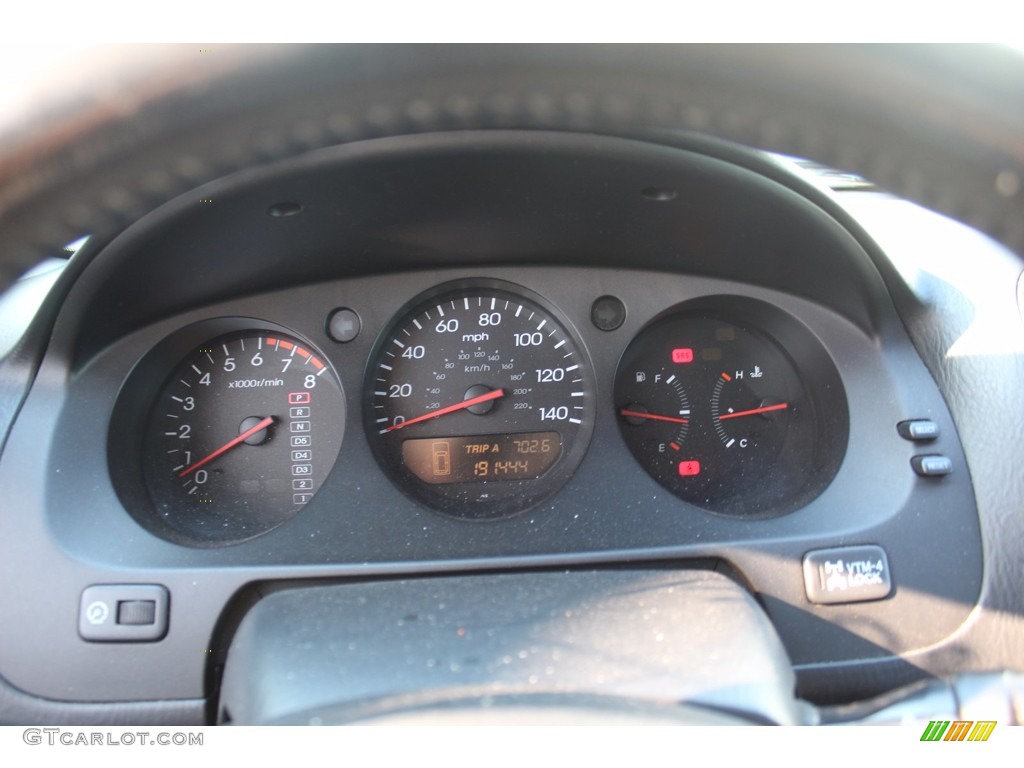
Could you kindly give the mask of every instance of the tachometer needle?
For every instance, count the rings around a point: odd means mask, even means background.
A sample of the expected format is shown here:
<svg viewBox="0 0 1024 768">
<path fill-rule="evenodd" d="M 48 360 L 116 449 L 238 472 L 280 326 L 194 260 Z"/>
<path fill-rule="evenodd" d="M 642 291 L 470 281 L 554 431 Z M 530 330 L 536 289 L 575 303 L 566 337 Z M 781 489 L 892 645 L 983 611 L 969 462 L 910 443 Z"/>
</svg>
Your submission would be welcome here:
<svg viewBox="0 0 1024 768">
<path fill-rule="evenodd" d="M 620 415 L 645 419 L 656 420 L 684 424 L 688 424 L 690 420 L 681 418 L 636 411 L 625 409 L 620 409 Z"/>
<path fill-rule="evenodd" d="M 746 416 L 776 411 L 788 408 L 788 403 L 783 403 L 774 405 L 733 413 L 727 413 L 719 416 L 718 420 L 724 420 Z"/>
<path fill-rule="evenodd" d="M 268 416 L 249 429 L 243 432 L 222 446 L 179 473 L 178 477 L 183 478 L 218 457 L 235 447 L 250 437 L 273 424 L 276 419 L 272 416 Z"/>
<path fill-rule="evenodd" d="M 413 424 L 471 407 L 475 405 L 496 399 L 502 397 L 505 393 L 503 389 L 496 389 L 479 396 L 468 399 L 458 403 L 387 427 L 381 432 L 387 432 L 409 426 Z"/>
</svg>

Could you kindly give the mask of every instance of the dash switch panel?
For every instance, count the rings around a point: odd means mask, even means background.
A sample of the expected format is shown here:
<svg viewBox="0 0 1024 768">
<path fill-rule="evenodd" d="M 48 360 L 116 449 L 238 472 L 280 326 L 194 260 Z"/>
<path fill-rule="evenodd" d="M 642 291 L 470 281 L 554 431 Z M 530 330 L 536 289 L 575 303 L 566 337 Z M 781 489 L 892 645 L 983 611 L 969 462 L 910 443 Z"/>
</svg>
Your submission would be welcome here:
<svg viewBox="0 0 1024 768">
<path fill-rule="evenodd" d="M 168 627 L 169 597 L 167 589 L 160 585 L 109 584 L 88 586 L 82 593 L 80 601 L 78 623 L 79 634 L 84 640 L 96 642 L 148 642 L 160 640 L 165 636 Z"/>
<path fill-rule="evenodd" d="M 805 554 L 803 561 L 803 569 L 806 594 L 810 602 L 820 604 L 839 604 L 883 599 L 892 592 L 892 581 L 886 554 L 881 547 L 874 545 L 865 545 L 812 551 Z"/>
</svg>

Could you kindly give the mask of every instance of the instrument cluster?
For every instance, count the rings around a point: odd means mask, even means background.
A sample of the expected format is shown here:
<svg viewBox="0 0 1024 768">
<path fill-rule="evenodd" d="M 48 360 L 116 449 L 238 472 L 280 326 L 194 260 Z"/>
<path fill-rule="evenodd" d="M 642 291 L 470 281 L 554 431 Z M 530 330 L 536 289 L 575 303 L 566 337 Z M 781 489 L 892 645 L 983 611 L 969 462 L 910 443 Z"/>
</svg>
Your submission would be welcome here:
<svg viewBox="0 0 1024 768">
<path fill-rule="evenodd" d="M 232 544 L 259 536 L 289 521 L 313 501 L 347 451 L 343 439 L 346 418 L 361 421 L 367 443 L 381 472 L 410 500 L 444 516 L 465 521 L 494 521 L 526 513 L 558 494 L 586 458 L 603 407 L 597 391 L 610 390 L 618 433 L 605 429 L 598 439 L 621 439 L 641 470 L 676 498 L 679 515 L 706 513 L 741 519 L 773 518 L 804 507 L 829 485 L 843 461 L 849 433 L 848 408 L 840 375 L 824 346 L 801 320 L 771 304 L 745 295 L 690 298 L 647 319 L 616 354 L 617 368 L 596 368 L 578 327 L 589 322 L 602 332 L 617 329 L 629 309 L 616 295 L 596 297 L 589 317 L 572 317 L 535 290 L 509 281 L 485 278 L 448 281 L 409 298 L 391 320 L 377 329 L 364 368 L 361 393 L 346 393 L 331 353 L 293 329 L 252 318 L 220 318 L 175 332 L 143 357 L 121 389 L 108 441 L 112 474 L 131 514 L 152 532 L 178 543 L 201 547 Z"/>
</svg>

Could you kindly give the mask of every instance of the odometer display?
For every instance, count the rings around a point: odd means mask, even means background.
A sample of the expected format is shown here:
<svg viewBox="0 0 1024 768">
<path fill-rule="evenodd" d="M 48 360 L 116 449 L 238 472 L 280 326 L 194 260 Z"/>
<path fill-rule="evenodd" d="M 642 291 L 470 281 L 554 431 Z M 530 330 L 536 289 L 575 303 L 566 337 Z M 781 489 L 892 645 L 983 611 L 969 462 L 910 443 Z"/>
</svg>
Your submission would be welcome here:
<svg viewBox="0 0 1024 768">
<path fill-rule="evenodd" d="M 365 419 L 368 436 L 380 463 L 406 493 L 440 511 L 462 518 L 489 519 L 504 517 L 533 506 L 554 493 L 574 471 L 586 449 L 592 429 L 593 373 L 581 346 L 560 317 L 543 300 L 515 286 L 491 282 L 438 289 L 413 303 L 379 340 L 367 373 Z"/>
<path fill-rule="evenodd" d="M 561 452 L 560 438 L 557 432 L 506 434 L 468 437 L 446 437 L 442 439 L 429 438 L 405 440 L 402 445 L 404 465 L 419 479 L 429 484 L 443 484 L 495 480 L 535 479 L 545 474 L 557 461 Z"/>
</svg>

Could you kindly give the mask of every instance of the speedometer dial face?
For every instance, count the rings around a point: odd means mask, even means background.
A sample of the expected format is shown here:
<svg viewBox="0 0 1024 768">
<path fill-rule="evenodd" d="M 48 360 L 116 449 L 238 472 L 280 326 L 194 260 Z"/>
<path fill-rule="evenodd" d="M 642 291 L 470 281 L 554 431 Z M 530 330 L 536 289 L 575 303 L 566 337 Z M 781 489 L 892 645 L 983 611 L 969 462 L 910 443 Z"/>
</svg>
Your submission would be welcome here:
<svg viewBox="0 0 1024 768">
<path fill-rule="evenodd" d="M 344 400 L 337 380 L 324 359 L 306 343 L 285 334 L 244 331 L 215 339 L 194 350 L 179 364 L 156 397 L 146 428 L 143 449 L 145 484 L 162 523 L 190 541 L 211 544 L 242 540 L 263 533 L 295 515 L 313 498 L 333 466 L 339 450 L 344 423 Z"/>
<path fill-rule="evenodd" d="M 443 287 L 416 301 L 380 339 L 369 365 L 366 382 L 365 419 L 367 434 L 382 467 L 406 493 L 440 511 L 456 517 L 481 520 L 501 518 L 529 508 L 553 494 L 570 476 L 584 455 L 593 427 L 593 373 L 585 352 L 563 319 L 538 297 L 516 286 L 490 281 Z"/>
</svg>

